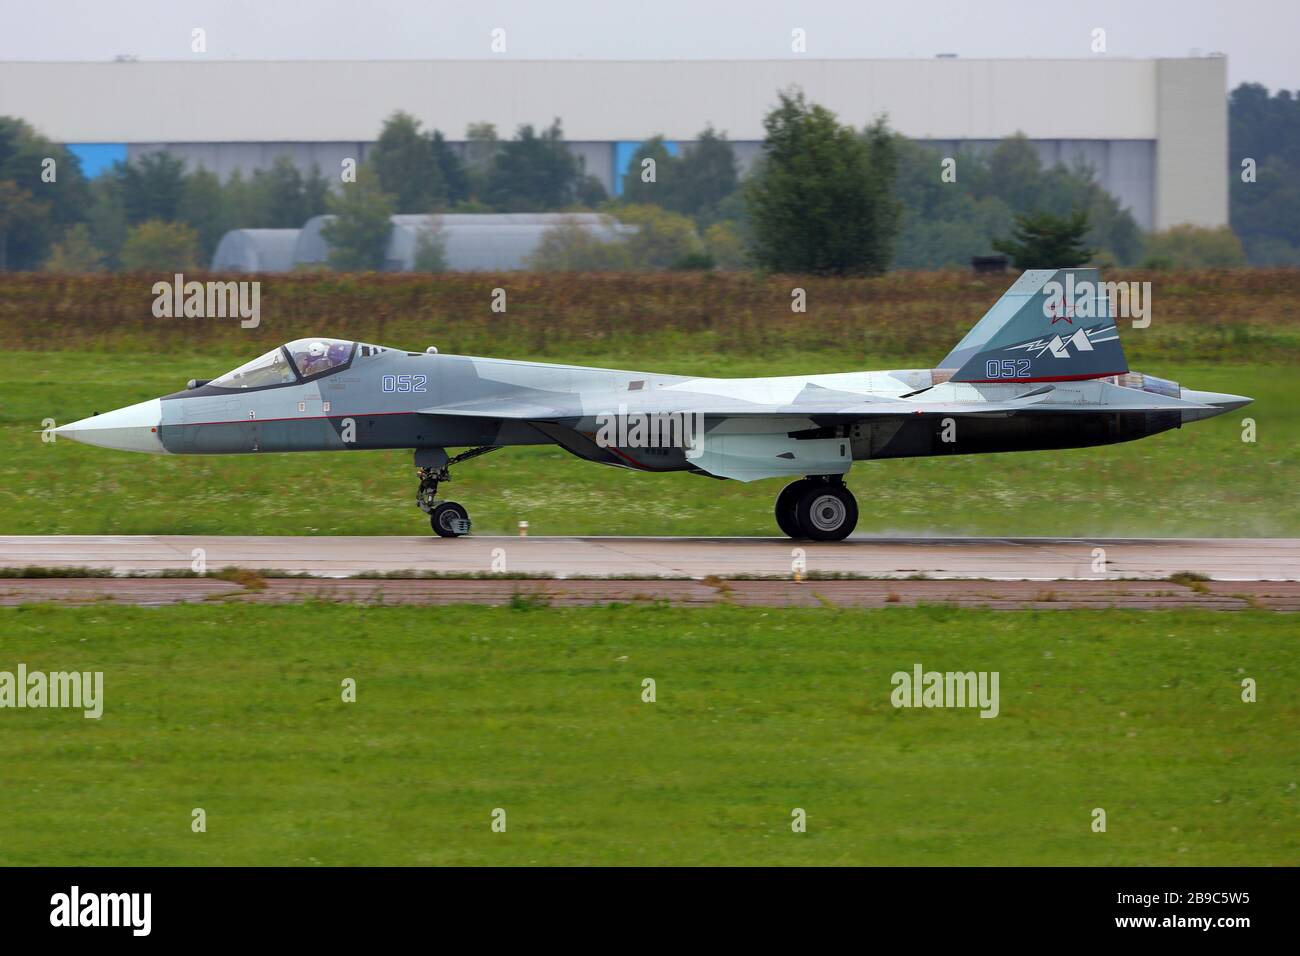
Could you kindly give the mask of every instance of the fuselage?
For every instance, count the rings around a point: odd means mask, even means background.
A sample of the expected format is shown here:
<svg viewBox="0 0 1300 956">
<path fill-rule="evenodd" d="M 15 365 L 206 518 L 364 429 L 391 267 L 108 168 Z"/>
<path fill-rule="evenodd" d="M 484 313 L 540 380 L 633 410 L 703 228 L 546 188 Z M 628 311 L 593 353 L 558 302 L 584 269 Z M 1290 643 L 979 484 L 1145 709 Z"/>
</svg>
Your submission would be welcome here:
<svg viewBox="0 0 1300 956">
<path fill-rule="evenodd" d="M 503 446 L 551 444 L 587 461 L 642 471 L 682 471 L 741 482 L 785 478 L 773 511 L 779 529 L 794 540 L 843 541 L 857 525 L 858 505 L 844 478 L 857 460 L 1075 448 L 1131 441 L 1242 407 L 1247 397 L 1187 389 L 1174 382 L 1130 371 L 1122 346 L 1113 290 L 1090 268 L 1026 270 L 934 368 L 726 379 L 407 351 L 323 337 L 299 339 L 280 346 L 211 381 L 193 381 L 182 391 L 57 428 L 56 434 L 111 448 L 178 454 L 258 454 L 297 451 L 414 450 L 418 506 L 440 538 L 468 534 L 472 524 L 464 505 L 438 496 L 453 466 Z"/>
<path fill-rule="evenodd" d="M 927 368 L 762 378 L 719 379 L 420 352 L 326 339 L 304 339 L 275 350 L 216 380 L 62 427 L 59 433 L 78 440 L 115 448 L 176 454 L 245 454 L 279 452 L 557 444 L 590 461 L 654 471 L 690 470 L 695 467 L 682 448 L 595 442 L 602 416 L 631 415 L 663 408 L 710 409 L 709 429 L 843 440 L 848 460 L 1080 447 L 1132 440 L 1180 426 L 1206 412 L 1110 410 L 1107 388 L 1119 385 L 1193 399 L 1220 412 L 1249 401 L 1241 397 L 1185 390 L 1176 384 L 1141 376 L 1060 384 L 1055 397 L 1085 406 L 1058 414 L 1046 410 L 1029 415 L 994 413 L 965 419 L 956 440 L 945 439 L 932 416 L 899 416 L 854 422 L 800 411 L 800 401 L 809 394 L 839 396 L 844 403 L 902 400 L 924 391 L 928 399 L 995 402 L 1031 393 L 1031 386 L 1013 383 L 973 384 L 946 381 L 951 374 Z M 761 419 L 743 417 L 749 405 L 775 410 Z M 726 408 L 739 408 L 739 417 L 729 419 Z"/>
</svg>

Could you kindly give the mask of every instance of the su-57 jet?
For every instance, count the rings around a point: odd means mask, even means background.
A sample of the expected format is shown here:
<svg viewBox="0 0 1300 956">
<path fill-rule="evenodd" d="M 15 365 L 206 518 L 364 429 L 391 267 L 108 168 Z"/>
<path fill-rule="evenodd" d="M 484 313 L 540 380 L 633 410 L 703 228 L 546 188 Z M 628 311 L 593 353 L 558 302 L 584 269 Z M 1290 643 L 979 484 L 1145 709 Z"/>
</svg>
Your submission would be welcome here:
<svg viewBox="0 0 1300 956">
<path fill-rule="evenodd" d="M 776 496 L 775 521 L 790 538 L 842 540 L 855 528 L 859 507 L 843 480 L 855 461 L 907 457 L 1078 448 L 1139 439 L 1244 406 L 1251 398 L 1192 389 L 1128 369 L 1109 290 L 1091 269 L 1027 270 L 935 368 L 738 379 L 696 377 L 420 352 L 323 337 L 293 340 L 213 380 L 194 380 L 178 392 L 58 427 L 55 434 L 110 448 L 173 454 L 264 454 L 276 452 L 412 449 L 419 482 L 417 500 L 438 536 L 457 537 L 471 528 L 465 507 L 438 494 L 452 466 L 487 452 L 510 446 L 554 444 L 586 461 L 649 472 L 686 471 L 723 480 L 794 479 Z"/>
</svg>

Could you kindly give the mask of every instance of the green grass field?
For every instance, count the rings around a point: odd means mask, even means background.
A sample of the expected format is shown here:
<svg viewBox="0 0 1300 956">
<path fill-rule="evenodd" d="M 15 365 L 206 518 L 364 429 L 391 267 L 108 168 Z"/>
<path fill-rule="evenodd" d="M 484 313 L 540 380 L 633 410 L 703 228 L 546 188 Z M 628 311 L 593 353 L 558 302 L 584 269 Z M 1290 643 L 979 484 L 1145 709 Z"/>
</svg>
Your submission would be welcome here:
<svg viewBox="0 0 1300 956">
<path fill-rule="evenodd" d="M 1299 863 L 1296 617 L 1254 612 L 982 612 L 934 607 L 877 611 L 506 607 L 385 608 L 316 604 L 282 607 L 213 605 L 164 608 L 25 608 L 4 610 L 2 670 L 103 670 L 105 713 L 98 722 L 66 710 L 0 710 L 4 812 L 0 814 L 0 865 L 735 864 L 915 864 L 1254 865 Z M 1000 672 L 1000 716 L 982 720 L 974 710 L 898 710 L 890 706 L 891 674 L 920 662 L 926 669 Z M 1258 680 L 1258 703 L 1240 701 L 1241 678 Z M 207 833 L 191 833 L 192 809 L 206 810 Z M 806 810 L 807 833 L 791 832 L 791 810 Z M 356 680 L 357 702 L 341 702 L 341 681 Z M 640 701 L 645 677 L 657 682 L 657 702 Z M 491 832 L 491 813 L 505 808 L 507 832 Z M 1096 807 L 1107 812 L 1107 833 L 1090 829 Z"/>
<path fill-rule="evenodd" d="M 40 424 L 47 416 L 61 423 L 177 390 L 187 378 L 211 376 L 247 360 L 246 354 L 142 354 L 53 351 L 0 354 L 0 532 L 15 534 L 170 533 L 243 534 L 428 534 L 427 520 L 413 505 L 415 482 L 409 451 L 207 457 L 140 455 L 41 439 Z M 862 507 L 859 531 L 982 535 L 1289 536 L 1300 534 L 1300 411 L 1293 368 L 1276 365 L 1213 364 L 1182 367 L 1159 362 L 1135 367 L 1203 389 L 1249 394 L 1258 401 L 1244 410 L 1130 444 L 1072 451 L 857 463 L 848 480 Z M 525 519 L 532 534 L 770 535 L 777 533 L 770 511 L 782 481 L 719 482 L 684 474 L 641 474 L 584 463 L 555 447 L 509 449 L 457 467 L 446 493 L 468 506 L 479 533 L 510 533 Z M 717 353 L 580 355 L 587 364 L 730 376 L 839 371 L 865 367 L 828 351 L 759 358 Z M 928 361 L 912 356 L 872 361 L 870 367 L 925 366 Z M 1248 415 L 1257 421 L 1257 443 L 1241 442 L 1241 420 Z"/>
</svg>

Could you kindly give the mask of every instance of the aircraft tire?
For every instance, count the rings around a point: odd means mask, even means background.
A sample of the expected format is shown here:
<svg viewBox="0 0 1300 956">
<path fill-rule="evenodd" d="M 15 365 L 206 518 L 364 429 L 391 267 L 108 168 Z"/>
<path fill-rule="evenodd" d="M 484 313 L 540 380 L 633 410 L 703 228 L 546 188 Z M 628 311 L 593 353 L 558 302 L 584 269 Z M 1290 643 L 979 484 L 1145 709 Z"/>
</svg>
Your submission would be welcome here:
<svg viewBox="0 0 1300 956">
<path fill-rule="evenodd" d="M 858 520 L 858 506 L 852 494 L 843 484 L 829 483 L 815 483 L 804 491 L 798 500 L 795 512 L 797 521 L 804 536 L 817 541 L 841 541 L 853 532 Z"/>
<path fill-rule="evenodd" d="M 469 517 L 465 508 L 458 503 L 451 501 L 444 501 L 437 505 L 430 514 L 430 521 L 433 531 L 440 536 L 449 538 L 462 536 L 468 532 Z"/>
<path fill-rule="evenodd" d="M 806 489 L 817 483 L 810 479 L 804 478 L 787 485 L 779 494 L 775 504 L 775 517 L 780 530 L 789 537 L 793 539 L 798 539 L 806 537 L 798 522 L 796 511 L 799 499 Z"/>
</svg>

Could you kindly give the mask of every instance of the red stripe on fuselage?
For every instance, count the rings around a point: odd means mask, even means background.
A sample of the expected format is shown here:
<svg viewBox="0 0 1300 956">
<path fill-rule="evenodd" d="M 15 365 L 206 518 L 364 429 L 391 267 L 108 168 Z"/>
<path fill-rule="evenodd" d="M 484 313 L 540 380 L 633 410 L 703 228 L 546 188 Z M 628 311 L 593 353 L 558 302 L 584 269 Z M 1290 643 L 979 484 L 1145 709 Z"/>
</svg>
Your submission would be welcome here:
<svg viewBox="0 0 1300 956">
<path fill-rule="evenodd" d="M 608 451 L 612 452 L 630 463 L 639 470 L 651 470 L 628 455 L 619 449 L 613 446 L 606 446 Z"/>
</svg>

